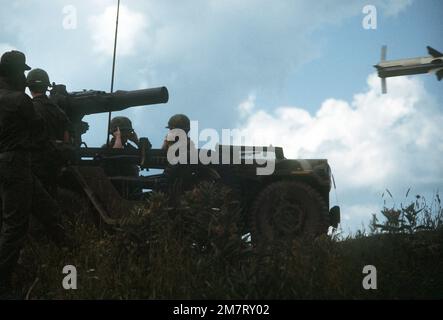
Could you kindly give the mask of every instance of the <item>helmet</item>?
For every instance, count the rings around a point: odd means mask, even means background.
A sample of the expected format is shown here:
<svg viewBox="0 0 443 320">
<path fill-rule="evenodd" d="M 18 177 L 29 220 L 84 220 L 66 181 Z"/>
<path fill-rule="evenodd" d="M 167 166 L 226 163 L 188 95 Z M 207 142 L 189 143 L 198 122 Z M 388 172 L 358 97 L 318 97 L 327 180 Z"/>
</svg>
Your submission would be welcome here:
<svg viewBox="0 0 443 320">
<path fill-rule="evenodd" d="M 37 69 L 33 69 L 28 73 L 27 77 L 27 81 L 28 85 L 49 86 L 50 86 L 49 76 L 48 75 L 46 71 L 42 69 L 36 68 Z"/>
<path fill-rule="evenodd" d="M 185 131 L 185 132 L 189 132 L 190 128 L 190 121 L 188 117 L 186 115 L 182 114 L 175 114 L 169 119 L 168 124 L 166 128 L 173 129 L 181 129 Z"/>
<path fill-rule="evenodd" d="M 8 68 L 14 70 L 18 70 L 22 71 L 29 70 L 32 69 L 25 63 L 26 61 L 25 55 L 21 52 L 19 51 L 13 50 L 11 51 L 6 52 L 1 56 L 0 61 L 0 67 L 3 68 Z"/>
<path fill-rule="evenodd" d="M 133 131 L 132 124 L 132 123 L 129 118 L 122 116 L 117 116 L 112 119 L 110 123 L 110 133 L 112 133 L 116 131 L 117 130 L 117 126 L 120 130 L 124 131 L 125 130 L 129 131 Z"/>
<path fill-rule="evenodd" d="M 40 87 L 44 88 L 50 86 L 49 76 L 48 76 L 47 72 L 42 69 L 35 68 L 37 69 L 33 69 L 28 73 L 27 78 L 27 82 L 28 86 L 33 87 Z"/>
</svg>

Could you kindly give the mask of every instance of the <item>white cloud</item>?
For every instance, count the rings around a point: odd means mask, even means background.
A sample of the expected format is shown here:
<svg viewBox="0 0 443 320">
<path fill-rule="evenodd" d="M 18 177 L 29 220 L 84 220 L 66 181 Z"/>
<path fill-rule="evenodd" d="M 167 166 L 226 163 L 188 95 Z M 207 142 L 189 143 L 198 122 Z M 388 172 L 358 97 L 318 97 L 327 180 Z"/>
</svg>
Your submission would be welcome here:
<svg viewBox="0 0 443 320">
<path fill-rule="evenodd" d="M 251 93 L 246 100 L 240 103 L 238 107 L 238 108 L 240 115 L 241 119 L 242 118 L 246 116 L 251 114 L 255 106 L 255 102 L 256 98 L 255 94 Z"/>
<path fill-rule="evenodd" d="M 242 126 L 241 132 L 248 137 L 250 143 L 266 145 L 282 145 L 288 158 L 327 158 L 335 174 L 336 180 L 342 191 L 357 188 L 367 188 L 373 192 L 383 190 L 394 185 L 406 187 L 421 184 L 443 183 L 443 161 L 437 162 L 443 152 L 443 113 L 424 89 L 420 81 L 410 78 L 390 78 L 388 95 L 380 94 L 379 78 L 374 74 L 368 77 L 368 88 L 367 92 L 356 94 L 351 102 L 334 99 L 325 100 L 314 116 L 299 107 L 280 107 L 271 113 L 261 110 L 257 111 L 246 119 Z"/>
<path fill-rule="evenodd" d="M 443 184 L 443 161 L 440 161 L 443 150 L 443 112 L 417 78 L 402 77 L 389 79 L 389 93 L 385 95 L 380 94 L 380 84 L 377 76 L 373 74 L 368 77 L 368 89 L 364 92 L 356 94 L 350 102 L 331 98 L 323 102 L 317 112 L 313 115 L 300 107 L 294 106 L 282 106 L 271 112 L 254 108 L 252 113 L 245 118 L 240 126 L 240 134 L 247 137 L 246 144 L 283 146 L 286 158 L 327 158 L 334 173 L 338 191 L 331 191 L 330 198 L 331 206 L 337 204 L 341 206 L 342 216 L 342 230 L 347 232 L 368 224 L 372 213 L 379 213 L 383 205 L 382 193 L 388 188 L 393 194 L 394 198 L 385 205 L 398 205 L 403 201 L 409 204 L 409 200 L 402 198 L 408 188 L 412 187 L 411 193 L 432 196 Z"/>
<path fill-rule="evenodd" d="M 192 117 L 200 119 L 211 119 L 210 125 L 220 128 L 230 126 L 236 121 L 237 111 L 234 107 L 244 94 L 252 89 L 272 95 L 286 87 L 289 78 L 301 66 L 322 56 L 326 38 L 312 33 L 342 23 L 352 17 L 362 16 L 361 10 L 366 3 L 362 0 L 329 1 L 285 0 L 274 2 L 264 0 L 222 1 L 214 0 L 170 1 L 147 0 L 143 1 L 122 1 L 117 51 L 116 80 L 116 89 L 135 89 L 143 82 L 150 86 L 166 85 L 172 94 L 168 107 L 168 113 L 186 112 Z M 62 0 L 51 6 L 42 6 L 40 0 L 8 1 L 4 3 L 0 12 L 0 33 L 4 42 L 10 43 L 25 51 L 32 66 L 44 67 L 56 82 L 66 83 L 70 90 L 93 89 L 108 90 L 115 29 L 115 2 L 108 0 L 80 0 L 76 1 Z M 77 9 L 79 27 L 74 30 L 67 30 L 62 27 L 64 6 L 73 4 Z M 156 123 L 164 118 L 164 113 L 154 111 L 147 116 L 145 121 L 150 121 L 153 134 L 162 128 Z M 392 2 L 387 0 L 373 0 L 372 4 L 390 7 Z M 90 144 L 96 143 L 92 125 L 91 130 L 85 137 Z"/>
<path fill-rule="evenodd" d="M 145 31 L 149 25 L 147 17 L 143 13 L 133 11 L 124 5 L 121 5 L 119 15 L 118 38 L 117 42 L 119 55 L 135 55 L 137 46 L 140 42 L 144 42 L 145 46 L 147 39 L 145 35 Z M 100 54 L 112 55 L 113 53 L 115 29 L 117 6 L 107 6 L 101 14 L 91 16 L 89 19 L 89 27 L 91 31 L 91 36 L 94 43 L 93 50 Z"/>
</svg>

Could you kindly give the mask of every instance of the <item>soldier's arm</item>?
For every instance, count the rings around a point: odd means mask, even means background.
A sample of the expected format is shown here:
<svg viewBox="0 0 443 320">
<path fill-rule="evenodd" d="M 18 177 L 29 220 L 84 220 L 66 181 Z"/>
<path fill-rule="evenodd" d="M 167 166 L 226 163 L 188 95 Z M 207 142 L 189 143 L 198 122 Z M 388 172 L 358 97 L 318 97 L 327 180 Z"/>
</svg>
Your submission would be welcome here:
<svg viewBox="0 0 443 320">
<path fill-rule="evenodd" d="M 139 140 L 137 135 L 135 131 L 132 131 L 132 132 L 129 137 L 130 142 L 131 141 L 139 147 Z"/>
</svg>

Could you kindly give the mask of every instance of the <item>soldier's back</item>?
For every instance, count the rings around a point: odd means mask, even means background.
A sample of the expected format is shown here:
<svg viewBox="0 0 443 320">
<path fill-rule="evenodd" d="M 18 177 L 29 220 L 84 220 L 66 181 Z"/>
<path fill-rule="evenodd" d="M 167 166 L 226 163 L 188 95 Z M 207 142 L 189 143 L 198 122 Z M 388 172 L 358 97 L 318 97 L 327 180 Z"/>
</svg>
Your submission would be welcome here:
<svg viewBox="0 0 443 320">
<path fill-rule="evenodd" d="M 19 150 L 27 150 L 31 147 L 30 140 L 33 131 L 31 131 L 34 126 L 35 114 L 31 100 L 25 93 L 17 91 L 11 90 L 7 84 L 0 78 L 0 153 L 5 152 Z"/>
<path fill-rule="evenodd" d="M 69 120 L 65 113 L 59 106 L 49 99 L 46 95 L 42 95 L 34 98 L 33 100 L 34 108 L 38 116 L 41 117 L 44 122 L 45 126 L 45 131 L 48 140 L 58 140 L 63 141 L 64 137 L 64 132 L 68 130 Z"/>
</svg>

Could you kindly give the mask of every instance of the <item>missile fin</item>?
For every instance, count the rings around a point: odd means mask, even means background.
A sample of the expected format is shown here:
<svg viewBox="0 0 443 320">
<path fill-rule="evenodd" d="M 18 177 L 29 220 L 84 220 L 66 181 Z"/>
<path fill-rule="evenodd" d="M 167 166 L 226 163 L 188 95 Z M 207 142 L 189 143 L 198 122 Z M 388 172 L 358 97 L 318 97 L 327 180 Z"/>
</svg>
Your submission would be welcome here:
<svg viewBox="0 0 443 320">
<path fill-rule="evenodd" d="M 386 78 L 381 78 L 381 84 L 382 90 L 382 94 L 386 94 L 387 92 L 387 85 Z"/>
<path fill-rule="evenodd" d="M 428 53 L 433 57 L 437 58 L 438 57 L 443 57 L 443 53 L 440 52 L 433 48 L 429 46 L 427 46 Z"/>
<path fill-rule="evenodd" d="M 386 60 L 387 52 L 387 45 L 383 45 L 381 49 L 381 61 L 385 61 Z"/>
</svg>

